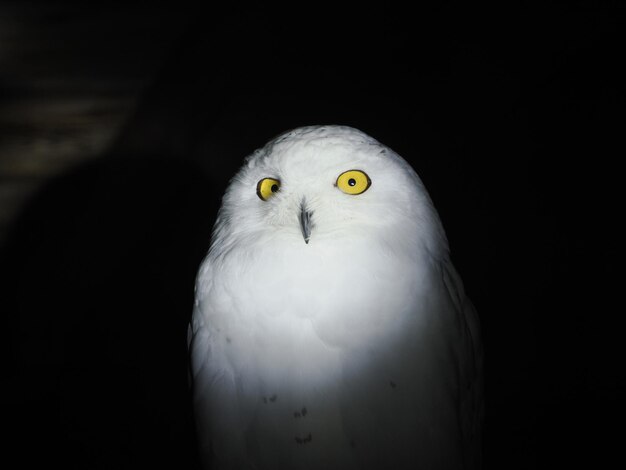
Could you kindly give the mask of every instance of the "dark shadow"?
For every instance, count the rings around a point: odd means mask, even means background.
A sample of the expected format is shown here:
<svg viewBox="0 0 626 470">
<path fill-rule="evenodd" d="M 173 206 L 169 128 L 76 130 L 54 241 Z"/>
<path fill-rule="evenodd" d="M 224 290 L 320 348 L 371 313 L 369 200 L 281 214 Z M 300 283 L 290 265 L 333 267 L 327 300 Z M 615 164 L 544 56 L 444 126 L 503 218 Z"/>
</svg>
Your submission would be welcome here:
<svg viewBox="0 0 626 470">
<path fill-rule="evenodd" d="M 0 284 L 2 288 L 2 367 L 5 384 L 3 424 L 9 435 L 9 459 L 28 469 L 58 466 L 65 468 L 196 468 L 197 462 L 187 371 L 186 329 L 192 311 L 194 279 L 198 265 L 208 248 L 210 232 L 220 195 L 214 193 L 211 181 L 189 164 L 160 158 L 138 159 L 102 158 L 49 182 L 32 198 L 18 218 L 0 256 Z"/>
<path fill-rule="evenodd" d="M 282 130 L 306 124 L 344 124 L 356 126 L 394 149 L 411 163 L 425 183 L 440 214 L 452 248 L 452 258 L 482 321 L 486 358 L 485 468 L 528 469 L 590 459 L 607 462 L 620 434 L 599 432 L 621 424 L 615 413 L 624 391 L 621 329 L 612 326 L 620 311 L 622 238 L 620 229 L 622 174 L 615 166 L 623 152 L 621 120 L 625 99 L 619 36 L 621 11 L 598 2 L 544 5 L 539 8 L 425 2 L 416 12 L 374 7 L 339 11 L 315 7 L 287 22 L 264 4 L 252 9 L 232 4 L 232 11 L 187 12 L 188 22 L 156 78 L 144 88 L 137 108 L 112 146 L 116 158 L 99 159 L 47 184 L 27 205 L 16 222 L 0 256 L 0 316 L 3 423 L 10 431 L 8 447 L 22 467 L 139 468 L 155 466 L 186 468 L 196 466 L 187 377 L 186 326 L 191 313 L 194 275 L 209 243 L 210 228 L 225 185 L 246 155 Z M 0 100 L 22 97 L 21 84 L 0 82 Z M 147 156 L 164 152 L 168 159 Z"/>
</svg>

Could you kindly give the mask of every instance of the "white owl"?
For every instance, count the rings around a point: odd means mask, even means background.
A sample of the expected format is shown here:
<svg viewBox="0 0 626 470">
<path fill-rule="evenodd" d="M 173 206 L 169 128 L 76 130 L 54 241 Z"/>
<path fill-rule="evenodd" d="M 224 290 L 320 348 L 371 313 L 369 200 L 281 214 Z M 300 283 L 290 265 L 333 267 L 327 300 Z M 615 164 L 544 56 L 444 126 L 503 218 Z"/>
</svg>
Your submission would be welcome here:
<svg viewBox="0 0 626 470">
<path fill-rule="evenodd" d="M 228 187 L 216 222 L 210 249 L 198 272 L 195 305 L 189 335 L 194 403 L 201 452 L 209 468 L 258 469 L 472 469 L 481 466 L 482 378 L 482 350 L 478 319 L 449 257 L 448 244 L 439 217 L 422 183 L 408 163 L 390 149 L 356 129 L 342 126 L 313 126 L 288 131 L 249 156 Z"/>
</svg>

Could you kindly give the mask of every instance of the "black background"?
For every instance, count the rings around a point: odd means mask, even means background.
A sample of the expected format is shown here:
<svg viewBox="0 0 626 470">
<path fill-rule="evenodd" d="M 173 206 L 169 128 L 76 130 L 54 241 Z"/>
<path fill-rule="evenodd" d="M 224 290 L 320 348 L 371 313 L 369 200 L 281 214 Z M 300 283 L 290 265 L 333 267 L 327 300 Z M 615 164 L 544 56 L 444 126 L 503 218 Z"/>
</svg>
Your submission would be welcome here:
<svg viewBox="0 0 626 470">
<path fill-rule="evenodd" d="M 405 157 L 422 177 L 440 213 L 450 241 L 452 257 L 481 316 L 486 354 L 487 417 L 485 431 L 485 469 L 545 468 L 580 462 L 600 467 L 622 453 L 623 421 L 618 402 L 624 391 L 618 324 L 622 242 L 618 227 L 623 212 L 620 198 L 624 97 L 623 7 L 614 1 L 524 4 L 504 2 L 488 5 L 423 2 L 411 11 L 384 4 L 341 9 L 335 4 L 309 4 L 300 9 L 174 7 L 178 20 L 172 46 L 163 52 L 162 67 L 142 91 L 138 106 L 111 147 L 99 159 L 77 166 L 45 184 L 20 212 L 0 253 L 3 401 L 2 426 L 8 429 L 7 454 L 27 464 L 88 468 L 136 468 L 159 466 L 194 469 L 197 463 L 187 381 L 186 326 L 191 313 L 195 272 L 208 246 L 211 227 L 224 188 L 246 155 L 283 130 L 309 124 L 347 124 L 367 132 Z M 119 21 L 142 22 L 141 9 Z M 98 15 L 84 5 L 72 14 Z M 112 23 L 103 41 L 116 34 Z M 86 50 L 92 64 L 99 59 Z"/>
</svg>

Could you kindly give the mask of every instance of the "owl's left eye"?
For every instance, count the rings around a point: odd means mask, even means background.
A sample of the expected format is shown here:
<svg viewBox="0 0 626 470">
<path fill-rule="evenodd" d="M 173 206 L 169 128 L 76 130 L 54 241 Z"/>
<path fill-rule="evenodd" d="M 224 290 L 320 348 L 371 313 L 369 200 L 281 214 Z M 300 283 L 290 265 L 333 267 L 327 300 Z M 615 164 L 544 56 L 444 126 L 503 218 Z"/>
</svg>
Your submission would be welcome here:
<svg viewBox="0 0 626 470">
<path fill-rule="evenodd" d="M 359 195 L 366 191 L 371 186 L 371 181 L 368 175 L 364 172 L 360 170 L 348 170 L 338 176 L 335 185 L 342 191 L 347 194 L 354 195 Z"/>
<path fill-rule="evenodd" d="M 263 178 L 258 182 L 257 187 L 257 194 L 261 200 L 266 201 L 277 192 L 280 188 L 280 181 L 276 179 L 272 178 Z"/>
</svg>

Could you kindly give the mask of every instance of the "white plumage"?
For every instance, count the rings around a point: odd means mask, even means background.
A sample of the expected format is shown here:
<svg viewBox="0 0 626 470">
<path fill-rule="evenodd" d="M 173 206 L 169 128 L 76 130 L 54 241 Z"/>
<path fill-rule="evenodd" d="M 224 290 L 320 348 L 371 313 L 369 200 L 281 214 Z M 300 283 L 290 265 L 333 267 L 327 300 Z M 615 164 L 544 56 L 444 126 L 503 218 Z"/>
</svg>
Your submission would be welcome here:
<svg viewBox="0 0 626 470">
<path fill-rule="evenodd" d="M 225 193 L 209 251 L 198 272 L 195 307 L 189 333 L 195 411 L 201 451 L 210 468 L 281 469 L 456 469 L 479 468 L 481 451 L 482 393 L 482 352 L 478 320 L 449 257 L 447 241 L 439 217 L 421 181 L 409 165 L 393 151 L 356 129 L 340 126 L 303 127 L 283 134 L 249 156 Z"/>
</svg>

